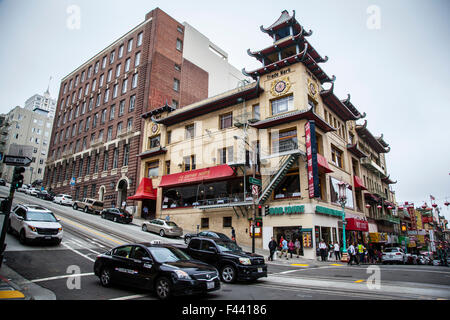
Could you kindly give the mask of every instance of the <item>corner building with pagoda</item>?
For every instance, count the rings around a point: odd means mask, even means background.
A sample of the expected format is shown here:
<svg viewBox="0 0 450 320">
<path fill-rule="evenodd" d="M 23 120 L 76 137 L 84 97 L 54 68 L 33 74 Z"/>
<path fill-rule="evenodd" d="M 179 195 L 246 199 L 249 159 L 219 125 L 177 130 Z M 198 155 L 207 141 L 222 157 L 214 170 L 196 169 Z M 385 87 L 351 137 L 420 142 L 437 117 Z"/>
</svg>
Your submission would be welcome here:
<svg viewBox="0 0 450 320">
<path fill-rule="evenodd" d="M 329 59 L 320 55 L 308 41 L 313 31 L 306 31 L 293 15 L 284 10 L 278 20 L 269 27 L 260 29 L 274 40 L 267 48 L 257 51 L 248 50 L 248 54 L 261 62 L 262 66 L 254 71 L 243 70 L 243 74 L 255 80 L 234 89 L 176 110 L 166 105 L 141 115 L 145 122 L 143 130 L 144 138 L 140 160 L 141 184 L 136 195 L 139 211 L 148 219 L 169 217 L 186 231 L 211 230 L 224 233 L 231 237 L 231 227 L 235 229 L 237 243 L 248 246 L 252 244 L 252 222 L 255 224 L 256 247 L 267 249 L 271 237 L 292 239 L 299 238 L 302 245 L 302 255 L 306 258 L 315 258 L 319 240 L 342 243 L 343 216 L 338 191 L 340 182 L 346 182 L 345 226 L 347 242 L 384 243 L 384 238 L 392 238 L 398 228 L 398 219 L 395 215 L 395 194 L 389 187 L 394 183 L 388 175 L 385 157 L 390 148 L 381 136 L 373 136 L 367 128 L 366 114 L 360 112 L 349 98 L 340 99 L 334 94 L 335 77 L 328 76 L 321 66 Z"/>
</svg>

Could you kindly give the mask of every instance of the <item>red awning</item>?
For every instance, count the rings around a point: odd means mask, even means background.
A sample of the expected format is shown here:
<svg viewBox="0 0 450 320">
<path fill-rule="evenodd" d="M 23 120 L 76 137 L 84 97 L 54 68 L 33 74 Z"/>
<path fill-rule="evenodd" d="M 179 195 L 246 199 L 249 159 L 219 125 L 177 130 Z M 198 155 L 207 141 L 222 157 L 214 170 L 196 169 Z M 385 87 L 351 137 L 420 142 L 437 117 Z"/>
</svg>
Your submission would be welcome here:
<svg viewBox="0 0 450 320">
<path fill-rule="evenodd" d="M 317 158 L 319 169 L 319 171 L 327 173 L 331 173 L 334 172 L 333 169 L 332 171 L 328 165 L 328 162 L 325 157 L 324 157 L 318 153 L 317 154 Z"/>
<path fill-rule="evenodd" d="M 235 173 L 229 165 L 225 164 L 218 166 L 200 169 L 167 175 L 163 176 L 159 185 L 159 187 L 163 187 L 176 186 L 186 184 L 192 184 L 198 182 L 204 182 L 212 180 L 216 180 L 225 178 L 233 176 Z"/>
<path fill-rule="evenodd" d="M 355 189 L 367 190 L 367 188 L 365 187 L 363 182 L 361 178 L 355 175 L 354 178 L 354 183 Z"/>
<path fill-rule="evenodd" d="M 368 223 L 367 221 L 355 218 L 347 218 L 346 221 L 347 222 L 346 226 L 346 230 L 353 231 L 357 231 L 368 232 L 369 230 Z"/>
<path fill-rule="evenodd" d="M 127 198 L 129 200 L 156 200 L 157 198 L 157 189 L 154 189 L 152 184 L 152 180 L 148 178 L 143 178 L 141 181 L 140 185 L 138 187 L 136 194 Z"/>
</svg>

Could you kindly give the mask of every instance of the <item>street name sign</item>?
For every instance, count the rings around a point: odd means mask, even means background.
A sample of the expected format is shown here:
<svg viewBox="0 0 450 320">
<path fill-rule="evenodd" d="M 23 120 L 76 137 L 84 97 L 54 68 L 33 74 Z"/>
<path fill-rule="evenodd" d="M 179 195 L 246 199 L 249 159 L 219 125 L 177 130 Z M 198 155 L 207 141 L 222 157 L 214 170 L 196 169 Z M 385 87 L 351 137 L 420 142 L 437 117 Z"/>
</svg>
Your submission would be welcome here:
<svg viewBox="0 0 450 320">
<path fill-rule="evenodd" d="M 249 181 L 251 184 L 261 186 L 262 184 L 261 180 L 260 179 L 252 178 L 254 177 L 249 177 Z"/>
<path fill-rule="evenodd" d="M 30 158 L 22 156 L 14 156 L 6 155 L 4 158 L 3 162 L 7 165 L 16 166 L 29 166 L 29 165 L 32 161 Z"/>
</svg>

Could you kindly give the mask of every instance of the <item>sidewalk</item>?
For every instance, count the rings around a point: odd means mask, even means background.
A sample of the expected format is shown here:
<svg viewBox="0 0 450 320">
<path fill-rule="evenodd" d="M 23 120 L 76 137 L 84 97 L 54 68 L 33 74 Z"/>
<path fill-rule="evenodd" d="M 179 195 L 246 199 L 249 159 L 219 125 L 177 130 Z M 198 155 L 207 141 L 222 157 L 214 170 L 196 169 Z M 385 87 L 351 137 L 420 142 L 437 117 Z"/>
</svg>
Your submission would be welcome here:
<svg viewBox="0 0 450 320">
<path fill-rule="evenodd" d="M 10 268 L 3 261 L 0 271 L 0 301 L 9 300 L 56 300 L 54 293 L 47 289 L 41 287 L 27 280 L 18 274 Z"/>
</svg>

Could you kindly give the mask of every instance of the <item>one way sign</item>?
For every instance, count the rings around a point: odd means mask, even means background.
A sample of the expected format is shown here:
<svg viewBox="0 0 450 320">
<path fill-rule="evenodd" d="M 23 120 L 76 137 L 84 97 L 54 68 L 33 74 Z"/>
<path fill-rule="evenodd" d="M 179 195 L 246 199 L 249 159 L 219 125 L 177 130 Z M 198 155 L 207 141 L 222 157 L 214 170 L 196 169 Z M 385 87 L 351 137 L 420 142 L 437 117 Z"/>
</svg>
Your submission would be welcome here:
<svg viewBox="0 0 450 320">
<path fill-rule="evenodd" d="M 30 158 L 22 156 L 14 156 L 6 155 L 4 158 L 3 162 L 7 165 L 16 166 L 29 166 L 29 165 L 32 161 Z"/>
</svg>

